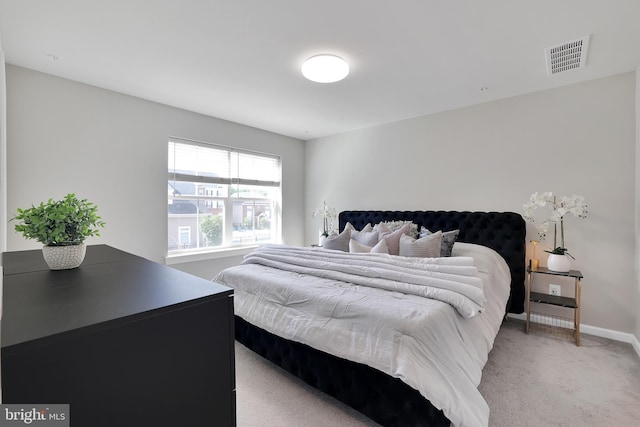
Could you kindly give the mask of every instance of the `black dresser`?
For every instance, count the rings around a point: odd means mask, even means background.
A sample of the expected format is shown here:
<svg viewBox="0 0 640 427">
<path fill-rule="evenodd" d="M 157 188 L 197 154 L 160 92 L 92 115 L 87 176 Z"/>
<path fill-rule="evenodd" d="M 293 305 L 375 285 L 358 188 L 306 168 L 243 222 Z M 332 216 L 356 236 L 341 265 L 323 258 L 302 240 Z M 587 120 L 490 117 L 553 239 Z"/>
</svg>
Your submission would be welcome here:
<svg viewBox="0 0 640 427">
<path fill-rule="evenodd" d="M 53 271 L 46 266 L 40 250 L 3 253 L 4 278 L 2 332 L 2 385 L 3 403 L 35 404 L 70 404 L 71 427 L 94 426 L 235 426 L 235 380 L 233 294 L 231 289 L 105 245 L 87 246 L 87 255 L 82 265 L 77 269 Z"/>
</svg>

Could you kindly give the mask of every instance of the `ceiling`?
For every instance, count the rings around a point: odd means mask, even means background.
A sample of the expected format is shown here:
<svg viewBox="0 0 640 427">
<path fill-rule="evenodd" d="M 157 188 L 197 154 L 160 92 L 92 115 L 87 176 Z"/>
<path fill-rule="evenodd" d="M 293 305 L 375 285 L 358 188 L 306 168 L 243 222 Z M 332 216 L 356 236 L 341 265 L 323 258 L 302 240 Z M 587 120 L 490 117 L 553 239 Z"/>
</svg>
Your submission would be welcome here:
<svg viewBox="0 0 640 427">
<path fill-rule="evenodd" d="M 0 40 L 8 63 L 304 140 L 315 138 L 636 70 L 640 65 L 640 0 L 337 0 L 309 1 L 297 0 L 25 0 L 0 0 Z M 544 49 L 587 35 L 591 36 L 586 67 L 547 76 Z M 351 72 L 345 80 L 328 85 L 305 81 L 299 70 L 304 59 L 319 53 L 334 53 L 350 62 Z"/>
</svg>

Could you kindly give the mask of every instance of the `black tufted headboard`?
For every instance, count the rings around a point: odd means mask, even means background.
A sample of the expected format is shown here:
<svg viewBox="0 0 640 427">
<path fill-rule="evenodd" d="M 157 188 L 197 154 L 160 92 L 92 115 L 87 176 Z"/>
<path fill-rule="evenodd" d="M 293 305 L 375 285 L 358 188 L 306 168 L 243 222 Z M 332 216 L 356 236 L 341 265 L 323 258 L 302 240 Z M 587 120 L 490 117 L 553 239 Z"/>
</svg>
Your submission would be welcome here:
<svg viewBox="0 0 640 427">
<path fill-rule="evenodd" d="M 468 212 L 446 211 L 344 211 L 339 214 L 339 231 L 343 230 L 348 221 L 359 231 L 370 222 L 373 226 L 382 221 L 412 221 L 419 227 L 423 226 L 432 231 L 447 231 L 459 229 L 460 233 L 457 240 L 462 242 L 479 244 L 491 248 L 503 256 L 509 266 L 512 278 L 510 299 L 507 311 L 513 313 L 522 313 L 524 309 L 525 290 L 524 286 L 525 276 L 525 241 L 526 227 L 523 219 L 520 214 L 509 212 Z"/>
</svg>

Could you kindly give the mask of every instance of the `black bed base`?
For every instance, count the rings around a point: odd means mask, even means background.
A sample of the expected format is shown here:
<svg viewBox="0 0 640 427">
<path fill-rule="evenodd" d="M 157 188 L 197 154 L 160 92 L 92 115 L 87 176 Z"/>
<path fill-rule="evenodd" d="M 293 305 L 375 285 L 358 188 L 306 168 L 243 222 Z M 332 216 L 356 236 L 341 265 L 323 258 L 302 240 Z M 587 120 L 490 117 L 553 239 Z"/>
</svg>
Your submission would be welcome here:
<svg viewBox="0 0 640 427">
<path fill-rule="evenodd" d="M 410 387 L 400 380 L 365 365 L 346 360 L 320 351 L 303 344 L 286 340 L 255 326 L 236 316 L 235 329 L 236 340 L 258 354 L 286 370 L 315 388 L 345 403 L 380 424 L 387 427 L 449 427 L 450 423 L 441 410 L 437 409 L 416 390 Z"/>
</svg>

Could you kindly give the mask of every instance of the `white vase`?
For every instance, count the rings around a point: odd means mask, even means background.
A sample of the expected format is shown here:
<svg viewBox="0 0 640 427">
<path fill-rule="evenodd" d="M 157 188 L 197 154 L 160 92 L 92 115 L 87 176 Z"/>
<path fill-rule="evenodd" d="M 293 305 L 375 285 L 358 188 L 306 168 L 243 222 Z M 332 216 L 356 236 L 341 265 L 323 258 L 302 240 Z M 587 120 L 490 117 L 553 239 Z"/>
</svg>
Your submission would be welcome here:
<svg viewBox="0 0 640 427">
<path fill-rule="evenodd" d="M 84 259 L 86 252 L 86 243 L 82 243 L 77 245 L 59 246 L 43 246 L 42 251 L 45 261 L 51 270 L 55 270 L 72 269 L 78 267 Z"/>
<path fill-rule="evenodd" d="M 570 261 L 568 255 L 550 254 L 547 261 L 547 266 L 548 270 L 556 272 L 570 272 Z"/>
</svg>

